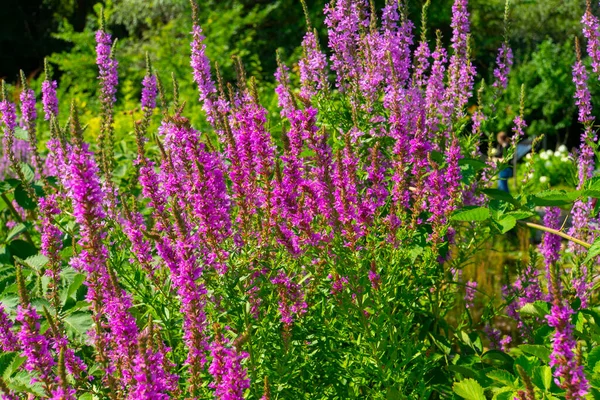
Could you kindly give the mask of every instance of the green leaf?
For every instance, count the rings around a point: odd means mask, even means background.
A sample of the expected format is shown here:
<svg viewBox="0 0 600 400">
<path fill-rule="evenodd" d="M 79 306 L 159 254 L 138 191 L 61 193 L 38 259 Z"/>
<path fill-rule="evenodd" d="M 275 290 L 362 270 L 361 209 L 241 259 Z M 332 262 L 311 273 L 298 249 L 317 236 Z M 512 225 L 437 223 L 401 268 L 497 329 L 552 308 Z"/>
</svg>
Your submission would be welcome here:
<svg viewBox="0 0 600 400">
<path fill-rule="evenodd" d="M 584 261 L 585 264 L 594 258 L 600 255 L 600 238 L 599 238 L 594 241 L 594 242 L 589 249 L 587 253 L 587 255 Z"/>
<path fill-rule="evenodd" d="M 35 173 L 33 169 L 29 164 L 21 162 L 20 165 L 21 170 L 26 181 L 27 182 L 31 182 L 33 181 L 35 177 Z"/>
<path fill-rule="evenodd" d="M 25 259 L 24 263 L 31 268 L 38 271 L 42 269 L 48 262 L 49 261 L 48 257 L 45 256 L 41 254 L 36 254 L 38 255 L 31 256 Z"/>
<path fill-rule="evenodd" d="M 498 200 L 506 202 L 513 204 L 518 204 L 511 194 L 501 190 L 493 188 L 489 188 L 491 189 L 483 189 L 482 192 L 492 199 Z"/>
<path fill-rule="evenodd" d="M 520 220 L 526 219 L 536 215 L 534 212 L 528 211 L 521 210 L 517 211 L 512 211 L 505 214 L 505 215 L 509 215 L 515 218 L 515 219 Z"/>
<path fill-rule="evenodd" d="M 35 202 L 32 200 L 24 189 L 22 185 L 19 185 L 16 189 L 15 187 L 14 195 L 15 201 L 16 201 L 18 205 L 27 210 L 31 210 L 35 209 Z"/>
<path fill-rule="evenodd" d="M 578 191 L 567 192 L 563 190 L 549 190 L 538 193 L 532 197 L 533 203 L 537 206 L 558 206 L 569 205 L 573 203 L 573 202 L 582 194 Z"/>
<path fill-rule="evenodd" d="M 80 335 L 84 335 L 91 329 L 93 325 L 93 321 L 90 314 L 85 312 L 76 312 L 69 315 L 64 318 L 64 322 L 66 326 L 76 333 Z"/>
<path fill-rule="evenodd" d="M 486 376 L 493 380 L 502 384 L 509 387 L 514 388 L 514 384 L 516 379 L 516 377 L 507 371 L 498 369 L 498 370 L 491 371 L 486 374 Z"/>
<path fill-rule="evenodd" d="M 549 363 L 550 359 L 551 350 L 546 347 L 541 345 L 524 344 L 517 347 L 523 351 L 523 352 L 537 357 L 545 363 Z"/>
<path fill-rule="evenodd" d="M 463 221 L 467 222 L 478 221 L 482 221 L 486 220 L 490 218 L 490 209 L 483 207 L 476 207 L 472 208 L 466 207 L 462 209 L 457 211 L 451 218 L 452 220 L 457 221 Z"/>
<path fill-rule="evenodd" d="M 12 228 L 8 234 L 6 241 L 9 242 L 20 234 L 26 230 L 26 226 L 24 224 L 20 223 L 19 223 Z"/>
<path fill-rule="evenodd" d="M 481 169 L 485 168 L 487 164 L 484 162 L 480 160 L 471 158 L 463 158 L 458 161 L 458 166 L 468 165 L 474 168 L 475 171 L 481 170 Z"/>
<path fill-rule="evenodd" d="M 26 130 L 20 127 L 21 126 L 16 126 L 14 130 L 14 136 L 17 140 L 18 139 L 29 142 L 29 136 Z"/>
<path fill-rule="evenodd" d="M 501 219 L 497 221 L 500 227 L 500 230 L 502 234 L 504 234 L 513 229 L 516 225 L 517 221 L 513 216 L 509 215 L 504 215 Z"/>
<path fill-rule="evenodd" d="M 0 354 L 0 376 L 3 376 L 6 371 L 13 361 L 17 354 L 18 353 L 12 352 L 4 352 Z"/>
<path fill-rule="evenodd" d="M 545 391 L 550 390 L 552 383 L 552 371 L 550 367 L 546 366 L 534 367 L 532 378 L 532 382 L 539 388 Z"/>
<path fill-rule="evenodd" d="M 493 360 L 500 361 L 504 367 L 511 367 L 514 362 L 513 358 L 508 354 L 499 350 L 491 349 L 486 352 L 481 356 L 482 360 Z"/>
<path fill-rule="evenodd" d="M 532 303 L 527 303 L 520 309 L 517 311 L 520 313 L 526 314 L 538 317 L 543 318 L 549 313 L 549 309 L 547 303 L 539 301 Z"/>
<path fill-rule="evenodd" d="M 486 398 L 484 394 L 484 391 L 480 384 L 473 379 L 469 378 L 455 383 L 453 386 L 453 392 L 465 399 L 470 400 L 485 400 Z"/>
<path fill-rule="evenodd" d="M 597 346 L 592 349 L 588 355 L 587 362 L 589 368 L 593 370 L 600 360 L 600 346 Z"/>
</svg>

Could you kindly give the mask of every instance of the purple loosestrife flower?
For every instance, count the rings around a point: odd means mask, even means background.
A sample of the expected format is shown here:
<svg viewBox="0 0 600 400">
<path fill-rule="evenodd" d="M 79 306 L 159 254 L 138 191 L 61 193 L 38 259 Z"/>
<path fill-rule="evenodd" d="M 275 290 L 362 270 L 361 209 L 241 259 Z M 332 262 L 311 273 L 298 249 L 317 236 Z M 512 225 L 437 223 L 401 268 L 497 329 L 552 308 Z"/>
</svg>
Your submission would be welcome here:
<svg viewBox="0 0 600 400">
<path fill-rule="evenodd" d="M 106 111 L 111 110 L 116 101 L 116 97 L 118 81 L 118 74 L 117 70 L 118 64 L 117 60 L 112 55 L 112 46 L 113 42 L 110 34 L 101 29 L 97 31 L 95 36 L 96 40 L 96 63 L 99 69 L 99 75 L 101 90 L 100 99 Z"/>
<path fill-rule="evenodd" d="M 544 232 L 543 235 L 540 251 L 544 259 L 545 264 L 546 280 L 547 282 L 551 282 L 551 277 L 553 265 L 559 260 L 561 247 L 561 237 L 557 235 L 548 232 Z M 560 208 L 556 207 L 547 207 L 543 220 L 544 226 L 554 229 L 560 229 L 561 224 L 560 217 Z M 550 291 L 548 300 L 552 300 Z"/>
<path fill-rule="evenodd" d="M 282 270 L 278 274 L 276 277 L 271 279 L 271 283 L 277 286 L 279 294 L 279 311 L 281 316 L 281 320 L 285 326 L 289 328 L 298 317 L 306 313 L 308 306 L 305 300 L 305 296 L 302 287 L 298 284 L 292 281 L 291 277 Z"/>
<path fill-rule="evenodd" d="M 119 287 L 115 276 L 109 272 L 107 265 L 109 255 L 108 250 L 102 241 L 106 236 L 104 221 L 106 214 L 103 208 L 105 197 L 99 177 L 99 171 L 93 156 L 86 143 L 81 142 L 81 133 L 76 113 L 73 109 L 71 121 L 75 142 L 68 157 L 69 170 L 68 179 L 65 185 L 72 202 L 74 217 L 80 228 L 80 238 L 78 243 L 82 250 L 71 260 L 71 264 L 75 269 L 86 273 L 87 299 L 91 302 L 96 322 L 106 318 L 106 330 L 95 333 L 95 344 L 100 353 L 101 362 L 110 362 L 111 366 L 106 370 L 109 374 L 112 367 L 121 373 L 124 386 L 132 379 L 131 367 L 137 346 L 137 328 L 135 320 L 129 312 L 132 305 L 131 297 Z"/>
<path fill-rule="evenodd" d="M 31 305 L 18 305 L 16 320 L 21 323 L 21 328 L 17 335 L 22 351 L 22 356 L 26 358 L 25 365 L 26 370 L 31 372 L 36 371 L 39 376 L 31 380 L 33 381 L 40 380 L 48 383 L 52 368 L 56 364 L 50 352 L 50 344 L 47 338 L 40 333 L 40 317 Z"/>
<path fill-rule="evenodd" d="M 595 118 L 592 113 L 591 93 L 588 84 L 588 75 L 585 67 L 582 62 L 578 44 L 577 47 L 577 61 L 573 67 L 573 81 L 576 88 L 575 97 L 579 112 L 578 121 L 585 126 L 581 136 L 581 145 L 577 162 L 579 179 L 578 189 L 582 189 L 586 181 L 592 177 L 595 166 L 594 155 L 594 150 L 597 146 L 597 138 L 593 126 Z M 592 204 L 586 198 L 575 202 L 572 210 L 573 222 L 568 234 L 583 240 L 594 239 L 590 231 L 590 221 L 592 213 Z M 585 266 L 579 265 L 577 271 L 577 276 L 574 283 L 577 295 L 582 301 L 582 307 L 586 307 L 589 294 L 588 272 Z M 579 246 L 571 245 L 574 252 L 579 254 L 583 251 Z"/>
<path fill-rule="evenodd" d="M 473 308 L 474 304 L 474 301 L 477 289 L 477 282 L 475 281 L 468 281 L 465 286 L 465 294 L 464 299 L 466 308 Z"/>
<path fill-rule="evenodd" d="M 12 330 L 13 324 L 9 317 L 6 313 L 1 303 L 0 305 L 0 349 L 5 352 L 16 351 L 18 346 L 18 340 L 16 336 Z"/>
<path fill-rule="evenodd" d="M 57 117 L 59 112 L 58 107 L 58 100 L 56 92 L 57 88 L 57 82 L 55 81 L 44 80 L 42 84 L 42 101 L 44 113 L 44 118 L 49 121 L 53 117 L 51 116 Z"/>
<path fill-rule="evenodd" d="M 428 44 L 426 40 L 419 41 L 419 45 L 415 51 L 414 56 L 416 64 L 415 69 L 413 75 L 413 84 L 418 87 L 422 88 L 426 86 L 428 81 L 426 76 L 430 63 L 429 59 L 431 55 L 431 51 Z"/>
<path fill-rule="evenodd" d="M 221 400 L 244 400 L 244 391 L 250 387 L 250 381 L 247 375 L 247 371 L 242 365 L 243 360 L 250 356 L 245 352 L 240 352 L 235 347 L 230 345 L 228 340 L 219 334 L 211 346 L 211 352 L 212 360 L 208 370 L 215 380 L 208 385 L 215 390 L 215 398 Z"/>
<path fill-rule="evenodd" d="M 409 20 L 404 17 L 398 27 L 398 22 L 400 19 L 397 2 L 390 2 L 382 11 L 382 29 L 383 51 L 381 62 L 385 69 L 385 73 L 388 78 L 388 84 L 391 83 L 391 78 L 394 74 L 399 81 L 400 85 L 405 86 L 408 82 L 410 77 L 411 59 L 411 50 L 410 48 L 413 44 L 413 34 L 414 24 Z M 387 52 L 391 61 L 391 67 L 387 57 Z M 393 67 L 393 71 L 389 70 Z"/>
<path fill-rule="evenodd" d="M 75 400 L 76 398 L 76 393 L 75 389 L 71 388 L 65 388 L 59 385 L 54 389 L 52 391 L 51 396 L 51 400 Z"/>
<path fill-rule="evenodd" d="M 461 193 L 461 182 L 462 176 L 459 164 L 459 162 L 462 157 L 460 150 L 460 144 L 458 138 L 454 137 L 446 152 L 447 168 L 445 177 L 448 187 L 447 193 L 449 197 L 448 206 L 446 210 L 446 215 L 448 215 L 458 207 Z"/>
<path fill-rule="evenodd" d="M 62 248 L 62 232 L 54 223 L 54 217 L 60 213 L 57 204 L 55 194 L 50 194 L 39 199 L 39 204 L 41 220 L 40 224 L 41 238 L 41 246 L 40 250 L 42 254 L 46 256 L 49 260 L 48 264 L 50 268 L 46 269 L 46 275 L 50 277 L 49 288 L 51 292 L 51 298 L 53 306 L 58 310 L 60 306 L 60 302 L 58 290 L 60 283 L 60 274 L 62 263 L 60 255 L 60 251 Z"/>
<path fill-rule="evenodd" d="M 512 341 L 512 337 L 510 336 L 504 336 L 500 341 L 500 349 L 505 352 L 508 352 L 510 348 L 509 345 L 510 345 Z"/>
<path fill-rule="evenodd" d="M 560 299 L 555 298 L 550 314 L 547 317 L 548 325 L 556 329 L 552 336 L 552 351 L 549 365 L 554 368 L 554 378 L 556 384 L 566 391 L 566 399 L 584 399 L 589 389 L 589 384 L 584 374 L 583 367 L 579 362 L 575 352 L 577 347 L 577 343 L 574 337 L 574 327 L 571 322 L 571 316 L 575 313 L 566 302 L 562 304 Z"/>
<path fill-rule="evenodd" d="M 545 297 L 541 290 L 539 283 L 539 273 L 534 265 L 527 265 L 522 271 L 515 281 L 512 286 L 503 286 L 502 291 L 503 297 L 510 301 L 506 308 L 506 314 L 515 320 L 520 333 L 524 339 L 528 339 L 532 333 L 531 328 L 522 317 L 518 310 L 527 304 L 540 300 L 544 300 Z"/>
<path fill-rule="evenodd" d="M 56 354 L 61 354 L 61 350 L 63 355 L 64 366 L 69 373 L 75 377 L 78 380 L 87 369 L 86 365 L 75 353 L 71 347 L 70 349 L 68 339 L 65 333 L 54 323 L 50 330 L 47 331 L 48 338 L 52 344 L 52 348 Z"/>
<path fill-rule="evenodd" d="M 468 42 L 470 28 L 468 6 L 468 0 L 455 0 L 452 10 L 452 21 L 451 25 L 453 29 L 452 42 L 452 46 L 454 53 L 451 58 L 448 70 L 449 77 L 448 79 L 449 83 L 446 95 L 446 112 L 450 115 L 455 114 L 462 117 L 464 110 L 470 96 L 471 96 L 474 82 L 475 70 L 469 59 Z"/>
<path fill-rule="evenodd" d="M 582 16 L 583 33 L 587 41 L 587 52 L 592 61 L 592 66 L 594 73 L 598 74 L 600 71 L 600 25 L 598 17 L 592 14 L 590 3 L 588 1 L 588 6 L 583 18 Z"/>
<path fill-rule="evenodd" d="M 1 122 L 4 126 L 4 134 L 2 143 L 3 149 L 2 165 L 3 169 L 0 172 L 3 176 L 8 175 L 9 165 L 20 162 L 31 162 L 31 155 L 30 146 L 27 141 L 15 138 L 15 129 L 17 125 L 16 107 L 13 103 L 7 100 L 5 95 L 3 95 L 3 99 L 0 103 L 0 112 Z"/>
<path fill-rule="evenodd" d="M 201 241 L 205 249 L 204 254 L 204 261 L 222 273 L 226 273 L 226 266 L 224 262 L 228 254 L 220 247 L 221 242 L 231 235 L 230 201 L 226 185 L 224 169 L 221 158 L 218 154 L 207 151 L 204 144 L 200 142 L 199 133 L 191 127 L 186 119 L 179 117 L 179 122 L 175 123 L 163 124 L 160 131 L 164 136 L 164 145 L 169 154 L 169 161 L 172 165 L 173 171 L 169 169 L 165 178 L 170 182 L 171 186 L 167 185 L 171 197 L 178 198 L 181 208 L 185 209 L 187 204 L 192 204 L 193 216 L 193 222 L 197 223 L 198 234 L 205 239 Z"/>
<path fill-rule="evenodd" d="M 319 48 L 318 39 L 315 32 L 307 32 L 302 42 L 303 55 L 298 64 L 299 68 L 301 86 L 300 97 L 307 101 L 314 97 L 318 92 L 327 88 L 327 58 Z"/>
<path fill-rule="evenodd" d="M 525 128 L 527 128 L 527 124 L 521 115 L 517 115 L 514 119 L 513 121 L 514 125 L 512 129 L 513 133 L 513 137 L 512 138 L 513 142 L 517 143 L 519 140 L 525 136 Z"/>
<path fill-rule="evenodd" d="M 361 28 L 365 29 L 369 26 L 368 9 L 369 9 L 367 1 L 363 0 L 332 0 L 325 8 L 324 12 L 326 16 L 325 23 L 328 28 L 329 46 L 332 52 L 331 59 L 331 67 L 336 73 L 336 85 L 340 91 L 344 91 L 350 89 L 350 85 L 358 80 L 362 72 L 359 58 L 359 50 L 360 34 Z"/>
<path fill-rule="evenodd" d="M 142 214 L 136 211 L 125 211 L 125 215 L 122 219 L 123 232 L 127 235 L 131 243 L 131 250 L 141 265 L 151 277 L 154 275 L 153 264 L 152 247 L 150 241 L 146 239 L 147 228 Z"/>
<path fill-rule="evenodd" d="M 142 85 L 143 86 L 141 99 L 142 109 L 146 112 L 151 112 L 156 106 L 156 100 L 158 92 L 157 89 L 157 80 L 155 75 L 149 74 L 145 74 L 147 75 L 143 78 Z"/>
<path fill-rule="evenodd" d="M 20 95 L 22 120 L 21 118 L 21 127 L 28 130 L 32 127 L 34 127 L 37 118 L 36 103 L 35 93 L 32 89 L 25 87 Z"/>
<path fill-rule="evenodd" d="M 344 148 L 337 153 L 332 175 L 332 184 L 334 188 L 334 205 L 342 231 L 347 246 L 354 247 L 357 239 L 365 234 L 363 216 L 363 205 L 358 192 L 358 176 L 357 176 L 359 160 L 353 148 L 351 137 L 356 134 L 360 134 L 356 128 L 352 128 L 352 130 L 345 135 L 346 141 Z"/>
<path fill-rule="evenodd" d="M 163 347 L 156 350 L 149 348 L 141 348 L 134 361 L 134 366 L 133 370 L 134 376 L 134 383 L 127 398 L 129 400 L 167 400 L 172 397 L 168 393 L 177 390 L 177 376 L 168 372 L 167 368 L 172 367 L 166 357 L 169 349 Z M 153 341 L 149 338 L 148 342 Z"/>
<path fill-rule="evenodd" d="M 513 64 L 513 53 L 511 48 L 506 44 L 508 43 L 503 43 L 499 49 L 496 61 L 496 67 L 493 72 L 495 79 L 493 87 L 499 90 L 506 90 L 508 83 L 508 76 L 510 72 L 511 68 Z"/>
<path fill-rule="evenodd" d="M 203 104 L 203 108 L 207 115 L 208 121 L 214 125 L 218 117 L 218 110 L 213 98 L 216 93 L 216 88 L 211 75 L 211 71 L 210 62 L 205 53 L 206 49 L 204 42 L 205 38 L 202 34 L 202 30 L 200 26 L 194 24 L 192 32 L 193 40 L 191 43 L 191 65 L 193 72 L 193 76 L 194 82 L 198 85 L 199 95 L 199 101 Z"/>
<path fill-rule="evenodd" d="M 432 55 L 433 63 L 425 92 L 425 104 L 427 116 L 426 121 L 426 128 L 429 133 L 429 137 L 433 144 L 435 149 L 439 149 L 435 134 L 439 131 L 440 117 L 440 110 L 443 110 L 442 105 L 444 103 L 445 89 L 444 77 L 446 72 L 447 55 L 446 50 L 442 45 L 441 38 L 438 38 L 436 48 Z M 445 118 L 451 117 L 446 114 Z"/>
</svg>

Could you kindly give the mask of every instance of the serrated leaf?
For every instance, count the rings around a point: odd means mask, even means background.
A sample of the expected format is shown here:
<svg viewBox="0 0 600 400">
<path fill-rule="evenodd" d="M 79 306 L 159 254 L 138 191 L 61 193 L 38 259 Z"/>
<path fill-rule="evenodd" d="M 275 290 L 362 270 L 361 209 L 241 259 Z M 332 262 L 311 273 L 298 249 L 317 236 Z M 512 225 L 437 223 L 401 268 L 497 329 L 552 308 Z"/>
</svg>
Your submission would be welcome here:
<svg viewBox="0 0 600 400">
<path fill-rule="evenodd" d="M 537 357 L 545 363 L 549 363 L 550 359 L 551 350 L 546 347 L 541 345 L 524 344 L 517 347 L 523 351 L 523 352 Z"/>
<path fill-rule="evenodd" d="M 517 311 L 521 313 L 543 318 L 549 313 L 548 305 L 544 302 L 537 301 L 533 303 L 527 303 Z"/>
<path fill-rule="evenodd" d="M 466 207 L 462 209 L 457 211 L 451 218 L 452 220 L 457 221 L 471 222 L 476 221 L 482 221 L 486 220 L 490 218 L 490 210 L 484 207 L 480 207 L 468 208 Z"/>
<path fill-rule="evenodd" d="M 20 164 L 20 168 L 24 178 L 27 182 L 31 182 L 33 181 L 35 177 L 35 173 L 33 169 L 29 164 L 23 162 L 21 163 Z"/>
<path fill-rule="evenodd" d="M 453 386 L 453 391 L 459 396 L 465 399 L 470 400 L 486 400 L 485 396 L 484 391 L 480 384 L 473 379 L 469 378 L 455 383 Z"/>
<path fill-rule="evenodd" d="M 17 354 L 16 352 L 2 352 L 0 355 L 0 376 L 4 376 L 4 374 L 9 366 L 10 366 Z"/>
<path fill-rule="evenodd" d="M 85 312 L 76 312 L 66 316 L 64 319 L 65 326 L 69 328 L 71 331 L 80 335 L 84 335 L 91 329 L 93 325 L 93 321 L 90 314 Z"/>
<path fill-rule="evenodd" d="M 5 369 L 2 375 L 4 380 L 9 380 L 12 375 L 18 370 L 21 365 L 25 362 L 26 358 L 24 357 L 19 356 L 15 354 L 15 355 Z"/>
<path fill-rule="evenodd" d="M 595 347 L 589 352 L 587 360 L 587 365 L 588 363 L 589 368 L 593 370 L 600 360 L 600 346 L 596 346 L 598 347 Z"/>
<path fill-rule="evenodd" d="M 573 203 L 582 193 L 578 191 L 567 192 L 563 190 L 548 190 L 538 193 L 532 197 L 533 203 L 537 206 L 558 206 L 569 205 Z"/>
<path fill-rule="evenodd" d="M 486 376 L 493 380 L 502 384 L 509 387 L 514 388 L 514 384 L 516 377 L 505 370 L 501 370 L 497 370 L 491 371 L 486 374 Z"/>
<path fill-rule="evenodd" d="M 45 256 L 41 254 L 36 254 L 38 255 L 31 256 L 25 259 L 24 262 L 25 264 L 33 269 L 38 271 L 42 268 L 48 263 L 49 259 Z"/>
</svg>

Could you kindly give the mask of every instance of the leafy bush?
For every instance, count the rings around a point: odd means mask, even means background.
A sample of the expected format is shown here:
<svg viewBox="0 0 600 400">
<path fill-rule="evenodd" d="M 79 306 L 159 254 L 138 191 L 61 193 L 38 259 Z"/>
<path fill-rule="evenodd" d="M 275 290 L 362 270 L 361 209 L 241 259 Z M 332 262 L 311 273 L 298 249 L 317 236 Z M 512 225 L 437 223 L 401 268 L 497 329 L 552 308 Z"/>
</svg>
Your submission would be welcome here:
<svg viewBox="0 0 600 400">
<path fill-rule="evenodd" d="M 386 399 L 460 397 L 468 399 L 558 397 L 573 399 L 596 393 L 597 301 L 592 290 L 600 247 L 597 236 L 595 200 L 600 197 L 600 180 L 593 176 L 596 145 L 586 68 L 578 57 L 572 71 L 583 141 L 577 158 L 577 190 L 536 191 L 526 184 L 514 196 L 489 187 L 505 162 L 484 160 L 479 150 L 493 123 L 505 116 L 497 107 L 506 89 L 511 62 L 509 42 L 501 43 L 491 100 L 479 105 L 472 116 L 466 112 L 476 77 L 468 47 L 469 17 L 466 0 L 454 1 L 451 48 L 416 40 L 413 25 L 394 1 L 377 12 L 364 0 L 337 0 L 325 7 L 329 56 L 312 29 L 305 35 L 298 67 L 291 70 L 279 57 L 274 93 L 280 115 L 268 113 L 257 78 L 250 77 L 239 56 L 230 61 L 237 79 L 229 82 L 211 63 L 195 5 L 192 12 L 191 59 L 160 46 L 128 79 L 119 74 L 118 52 L 102 18 L 95 33 L 95 53 L 91 53 L 91 29 L 83 34 L 65 33 L 81 48 L 72 59 L 54 59 L 66 76 L 59 89 L 48 68 L 41 86 L 41 106 L 23 73 L 19 115 L 5 84 L 0 102 L 5 168 L 0 190 L 2 223 L 0 254 L 0 389 L 6 398 L 114 399 L 217 398 L 221 399 L 360 398 Z M 502 308 L 492 300 L 476 311 L 479 283 L 462 279 L 462 272 L 486 243 L 518 227 L 545 231 L 541 249 L 531 248 L 504 289 Z M 591 11 L 587 11 L 589 50 L 595 74 L 600 66 L 600 35 Z M 524 98 L 519 113 L 511 117 L 512 142 L 504 159 L 511 159 L 526 128 Z M 501 316 L 514 319 L 519 335 L 501 337 L 494 321 Z M 81 69 L 90 70 L 94 59 L 99 78 L 68 81 L 69 69 L 76 77 L 77 57 Z M 68 113 L 64 96 L 95 92 L 94 105 L 72 100 Z M 572 206 L 573 227 L 563 232 L 560 206 Z M 141 105 L 135 96 L 117 97 L 119 86 L 140 86 Z M 173 19 L 161 34 L 185 32 Z M 176 72 L 171 82 L 160 72 L 171 63 Z M 536 219 L 538 207 L 547 209 L 541 226 Z M 569 241 L 568 251 L 562 251 L 561 237 Z M 234 9 L 231 18 L 247 18 Z M 131 55 L 141 65 L 141 51 Z M 46 131 L 49 140 L 37 143 Z"/>
</svg>

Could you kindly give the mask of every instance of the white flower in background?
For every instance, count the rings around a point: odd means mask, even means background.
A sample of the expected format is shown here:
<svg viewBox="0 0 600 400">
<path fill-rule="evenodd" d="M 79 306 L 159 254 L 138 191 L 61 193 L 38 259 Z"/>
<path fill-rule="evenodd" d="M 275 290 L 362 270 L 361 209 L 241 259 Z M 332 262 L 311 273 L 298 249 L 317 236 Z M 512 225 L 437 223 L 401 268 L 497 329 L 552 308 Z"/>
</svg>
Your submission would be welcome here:
<svg viewBox="0 0 600 400">
<path fill-rule="evenodd" d="M 550 149 L 546 150 L 546 153 L 548 157 L 552 157 L 554 154 L 555 153 L 551 150 Z"/>
<path fill-rule="evenodd" d="M 549 158 L 548 154 L 545 152 L 541 152 L 540 154 L 540 158 L 543 160 L 548 160 Z"/>
<path fill-rule="evenodd" d="M 567 153 L 568 151 L 567 147 L 564 144 L 560 146 L 559 145 L 558 152 L 563 153 Z"/>
<path fill-rule="evenodd" d="M 543 184 L 548 182 L 548 177 L 544 176 L 541 176 L 539 180 L 541 181 L 539 182 Z"/>
<path fill-rule="evenodd" d="M 552 162 L 550 161 L 546 161 L 544 165 L 546 168 L 550 168 L 552 166 Z"/>
<path fill-rule="evenodd" d="M 571 161 L 569 157 L 568 156 L 564 156 L 561 158 L 561 162 L 566 163 L 570 162 Z"/>
<path fill-rule="evenodd" d="M 530 160 L 532 157 L 531 153 L 527 153 L 525 157 L 527 160 Z"/>
<path fill-rule="evenodd" d="M 534 173 L 529 173 L 527 176 L 528 179 L 531 180 L 534 178 Z"/>
</svg>

